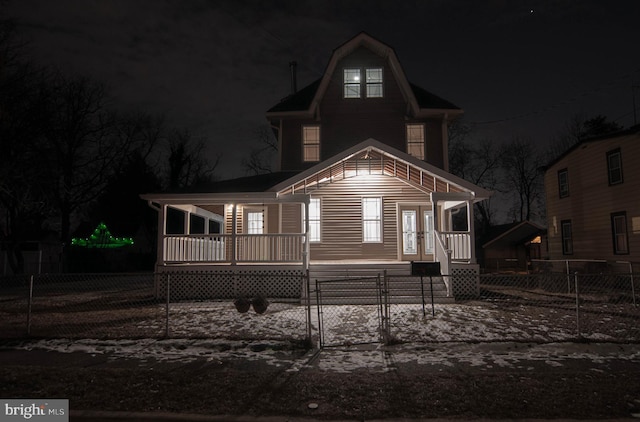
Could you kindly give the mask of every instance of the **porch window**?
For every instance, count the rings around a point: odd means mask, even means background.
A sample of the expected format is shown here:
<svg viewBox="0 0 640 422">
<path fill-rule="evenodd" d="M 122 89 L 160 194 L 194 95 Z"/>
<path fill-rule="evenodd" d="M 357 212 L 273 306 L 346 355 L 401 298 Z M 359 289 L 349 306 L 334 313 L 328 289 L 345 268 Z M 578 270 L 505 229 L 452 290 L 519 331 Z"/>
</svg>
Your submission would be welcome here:
<svg viewBox="0 0 640 422">
<path fill-rule="evenodd" d="M 363 237 L 363 242 L 367 243 L 382 242 L 382 198 L 376 197 L 378 198 L 362 198 Z"/>
<path fill-rule="evenodd" d="M 573 253 L 572 225 L 571 220 L 563 220 L 561 223 L 562 250 L 563 255 L 572 255 Z"/>
<path fill-rule="evenodd" d="M 320 161 L 320 126 L 316 125 L 311 126 L 303 126 L 303 161 L 308 162 L 316 162 Z"/>
<path fill-rule="evenodd" d="M 611 214 L 611 222 L 613 242 L 614 254 L 629 254 L 628 241 L 627 225 L 626 216 L 626 212 L 620 212 Z"/>
<path fill-rule="evenodd" d="M 221 234 L 222 232 L 222 226 L 221 222 L 214 220 L 209 220 L 208 223 L 208 229 L 209 229 L 208 233 L 213 234 Z"/>
<path fill-rule="evenodd" d="M 360 70 L 359 68 L 344 68 L 344 98 L 361 98 L 360 89 L 361 83 Z"/>
<path fill-rule="evenodd" d="M 190 214 L 190 234 L 204 234 L 205 232 L 205 219 L 202 217 L 194 214 Z"/>
<path fill-rule="evenodd" d="M 607 152 L 607 157 L 608 179 L 609 185 L 613 185 L 622 183 L 623 181 L 622 167 L 621 152 L 619 148 L 614 150 Z"/>
<path fill-rule="evenodd" d="M 407 153 L 421 160 L 425 160 L 425 133 L 423 124 L 407 124 L 406 127 L 407 149 Z"/>
<path fill-rule="evenodd" d="M 383 68 L 367 68 L 366 71 L 366 94 L 367 98 L 379 98 L 383 97 Z"/>
<path fill-rule="evenodd" d="M 247 215 L 247 234 L 264 234 L 264 213 L 261 211 L 248 211 L 246 215 Z"/>
<path fill-rule="evenodd" d="M 311 198 L 309 205 L 309 242 L 321 242 L 321 203 L 320 198 Z M 302 208 L 303 214 L 303 231 L 306 224 L 305 207 Z"/>
<path fill-rule="evenodd" d="M 182 210 L 170 207 L 167 207 L 166 216 L 166 234 L 170 235 L 185 234 L 186 213 Z"/>
<path fill-rule="evenodd" d="M 559 197 L 561 198 L 568 197 L 569 195 L 568 173 L 568 169 L 563 169 L 558 171 L 558 177 Z"/>
</svg>

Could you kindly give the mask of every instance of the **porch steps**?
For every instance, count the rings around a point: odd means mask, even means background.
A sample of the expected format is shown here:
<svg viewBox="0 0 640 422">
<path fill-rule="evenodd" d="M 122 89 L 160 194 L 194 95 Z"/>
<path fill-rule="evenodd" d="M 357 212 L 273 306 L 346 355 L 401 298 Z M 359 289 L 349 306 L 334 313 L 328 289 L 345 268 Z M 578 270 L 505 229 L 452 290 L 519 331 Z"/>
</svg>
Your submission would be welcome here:
<svg viewBox="0 0 640 422">
<path fill-rule="evenodd" d="M 379 273 L 381 284 L 383 280 L 383 274 L 386 268 L 389 279 L 388 292 L 388 299 L 390 304 L 422 304 L 422 292 L 424 288 L 424 300 L 426 304 L 431 304 L 431 291 L 429 277 L 423 277 L 423 288 L 419 277 L 410 276 L 410 265 L 402 263 L 405 265 L 371 264 L 344 268 L 324 266 L 310 268 L 311 288 L 312 300 L 320 299 L 323 305 L 340 304 L 377 304 L 379 294 L 376 278 Z M 454 297 L 447 297 L 446 285 L 441 277 L 433 277 L 433 303 L 454 303 Z"/>
</svg>

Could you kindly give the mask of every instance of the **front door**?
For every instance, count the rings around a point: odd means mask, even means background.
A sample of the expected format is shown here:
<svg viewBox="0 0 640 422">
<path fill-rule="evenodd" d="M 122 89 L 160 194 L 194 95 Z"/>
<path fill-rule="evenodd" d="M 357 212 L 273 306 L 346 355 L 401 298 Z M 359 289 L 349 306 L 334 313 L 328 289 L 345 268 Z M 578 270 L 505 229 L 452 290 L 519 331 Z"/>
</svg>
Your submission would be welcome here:
<svg viewBox="0 0 640 422">
<path fill-rule="evenodd" d="M 406 261 L 433 261 L 434 247 L 434 236 L 433 213 L 430 206 L 408 205 L 401 204 L 399 207 L 399 221 L 400 239 L 399 243 L 400 251 L 400 259 Z"/>
</svg>

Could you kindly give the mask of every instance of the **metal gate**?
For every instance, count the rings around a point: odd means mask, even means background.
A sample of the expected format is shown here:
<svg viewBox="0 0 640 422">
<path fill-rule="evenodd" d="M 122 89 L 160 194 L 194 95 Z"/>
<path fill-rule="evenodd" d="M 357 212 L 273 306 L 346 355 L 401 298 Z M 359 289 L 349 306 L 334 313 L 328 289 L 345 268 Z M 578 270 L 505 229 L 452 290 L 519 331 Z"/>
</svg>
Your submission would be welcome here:
<svg viewBox="0 0 640 422">
<path fill-rule="evenodd" d="M 345 278 L 330 280 L 315 280 L 315 295 L 317 307 L 318 331 L 318 343 L 320 348 L 329 347 L 335 347 L 386 342 L 389 337 L 389 296 L 388 281 L 386 275 L 382 278 L 379 273 L 376 277 Z"/>
</svg>

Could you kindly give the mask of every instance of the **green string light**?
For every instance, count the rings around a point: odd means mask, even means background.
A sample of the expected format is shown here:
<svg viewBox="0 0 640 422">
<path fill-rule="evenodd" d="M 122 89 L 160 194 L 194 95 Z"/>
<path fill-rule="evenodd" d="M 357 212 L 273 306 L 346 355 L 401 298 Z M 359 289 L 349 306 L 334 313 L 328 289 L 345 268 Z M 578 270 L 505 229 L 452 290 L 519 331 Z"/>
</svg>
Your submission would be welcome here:
<svg viewBox="0 0 640 422">
<path fill-rule="evenodd" d="M 75 246 L 90 248 L 118 248 L 131 245 L 134 243 L 133 238 L 114 238 L 104 222 L 100 222 L 92 234 L 87 238 L 73 238 L 71 244 Z"/>
</svg>

